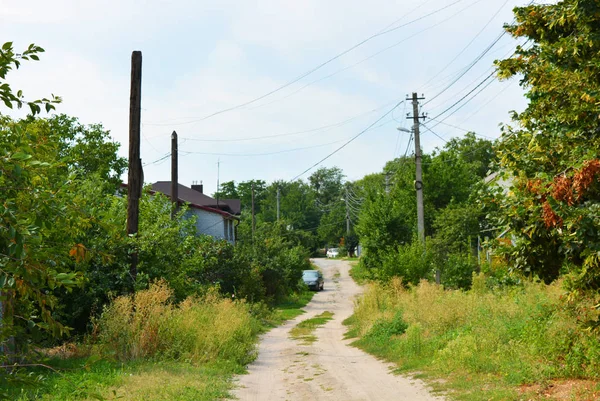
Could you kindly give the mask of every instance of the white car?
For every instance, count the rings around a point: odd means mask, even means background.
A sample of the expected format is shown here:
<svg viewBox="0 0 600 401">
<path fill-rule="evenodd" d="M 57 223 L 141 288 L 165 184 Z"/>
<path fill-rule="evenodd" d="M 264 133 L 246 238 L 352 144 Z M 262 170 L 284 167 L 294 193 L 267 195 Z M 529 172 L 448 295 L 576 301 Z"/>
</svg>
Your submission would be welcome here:
<svg viewBox="0 0 600 401">
<path fill-rule="evenodd" d="M 334 258 L 339 256 L 339 249 L 337 248 L 329 248 L 326 254 L 327 258 Z"/>
</svg>

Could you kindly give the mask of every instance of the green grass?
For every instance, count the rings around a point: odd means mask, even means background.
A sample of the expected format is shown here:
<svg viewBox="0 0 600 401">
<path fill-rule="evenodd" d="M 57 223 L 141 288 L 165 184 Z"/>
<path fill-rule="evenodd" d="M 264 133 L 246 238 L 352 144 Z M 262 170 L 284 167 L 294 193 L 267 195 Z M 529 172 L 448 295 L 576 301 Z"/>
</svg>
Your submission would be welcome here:
<svg viewBox="0 0 600 401">
<path fill-rule="evenodd" d="M 362 285 L 366 284 L 371 278 L 371 274 L 361 263 L 357 262 L 351 263 L 351 268 L 349 272 L 350 275 L 357 284 Z"/>
<path fill-rule="evenodd" d="M 593 300 L 566 303 L 560 284 L 547 285 L 540 283 L 525 282 L 523 286 L 496 290 L 486 289 L 484 276 L 474 277 L 473 289 L 469 291 L 453 291 L 425 282 L 409 289 L 404 288 L 398 279 L 385 284 L 370 284 L 356 306 L 354 315 L 343 322 L 349 327 L 348 337 L 358 339 L 352 344 L 370 353 L 397 365 L 396 373 L 410 374 L 417 372 L 437 390 L 445 392 L 454 400 L 470 401 L 483 400 L 542 400 L 547 393 L 561 395 L 565 400 L 586 399 L 598 399 L 600 378 L 600 337 L 582 327 L 580 321 L 597 320 L 600 313 L 592 308 Z"/>
<path fill-rule="evenodd" d="M 181 401 L 226 399 L 231 388 L 231 377 L 235 374 L 243 373 L 243 368 L 234 362 L 214 362 L 204 363 L 196 366 L 185 362 L 163 361 L 159 362 L 145 361 L 129 362 L 125 364 L 103 360 L 88 364 L 88 358 L 78 359 L 56 360 L 50 362 L 64 373 L 50 375 L 34 390 L 23 389 L 20 395 L 13 393 L 9 399 L 20 401 L 38 400 L 51 401 L 75 401 L 93 399 L 99 400 L 148 401 L 174 400 Z"/>
<path fill-rule="evenodd" d="M 276 304 L 275 303 L 273 316 L 270 319 L 272 326 L 276 326 L 279 325 L 285 321 L 293 319 L 306 312 L 302 309 L 313 299 L 315 292 L 307 290 L 303 291 L 289 296 Z"/>
<path fill-rule="evenodd" d="M 316 341 L 317 337 L 313 334 L 315 329 L 319 327 L 324 325 L 327 321 L 332 320 L 333 316 L 333 312 L 326 311 L 318 315 L 313 318 L 302 321 L 290 330 L 290 338 L 302 341 L 302 345 L 308 345 Z"/>
</svg>

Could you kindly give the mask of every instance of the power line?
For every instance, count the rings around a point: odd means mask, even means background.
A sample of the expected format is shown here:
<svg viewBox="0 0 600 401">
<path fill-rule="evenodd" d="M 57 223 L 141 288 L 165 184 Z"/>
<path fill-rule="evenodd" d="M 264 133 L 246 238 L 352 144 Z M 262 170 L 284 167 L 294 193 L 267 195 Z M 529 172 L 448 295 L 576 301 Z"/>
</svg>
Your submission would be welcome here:
<svg viewBox="0 0 600 401">
<path fill-rule="evenodd" d="M 437 119 L 449 111 L 464 100 L 465 99 L 472 93 L 484 84 L 491 78 L 494 76 L 495 72 L 495 70 L 494 70 L 483 80 L 466 94 L 457 101 L 440 113 L 433 118 Z"/>
<path fill-rule="evenodd" d="M 156 160 L 155 161 L 143 164 L 143 167 L 150 165 L 152 165 L 160 162 L 165 160 L 171 156 L 171 155 L 170 151 L 169 153 Z"/>
<path fill-rule="evenodd" d="M 234 106 L 222 109 L 200 118 L 185 122 L 177 123 L 171 123 L 170 126 L 179 125 L 184 125 L 202 121 L 221 114 L 252 104 L 286 88 L 317 71 L 326 65 L 349 53 L 349 52 L 376 38 L 395 31 L 438 13 L 464 0 L 455 0 L 455 1 L 447 5 L 422 16 L 400 25 L 377 33 L 372 35 L 352 46 L 321 63 L 306 72 L 282 85 L 264 94 L 247 101 Z"/>
<path fill-rule="evenodd" d="M 491 23 L 497 16 L 504 7 L 505 7 L 509 0 L 505 0 L 503 4 L 500 7 L 486 23 L 481 29 L 471 40 L 452 60 L 428 81 L 422 86 L 428 85 L 431 82 L 436 78 L 459 58 L 470 46 L 483 32 Z"/>
<path fill-rule="evenodd" d="M 446 143 L 448 142 L 447 140 L 433 131 L 423 123 L 420 125 L 422 126 L 437 137 L 442 140 Z"/>
<path fill-rule="evenodd" d="M 496 138 L 491 137 L 481 134 L 477 133 L 476 131 L 463 128 L 456 125 L 451 124 L 447 123 L 443 120 L 439 120 L 431 118 L 429 119 L 436 122 L 440 124 L 460 130 L 464 132 L 471 133 L 477 136 L 490 140 L 494 140 Z M 469 120 L 468 119 L 468 118 L 464 120 L 465 121 Z"/>
<path fill-rule="evenodd" d="M 301 173 L 294 177 L 291 181 L 294 181 L 318 165 L 344 148 L 349 144 L 369 130 L 388 115 L 393 112 L 394 109 L 404 102 L 404 100 L 401 100 L 391 109 L 376 120 L 366 128 L 353 137 L 341 146 L 326 156 L 322 159 L 305 170 Z"/>
<path fill-rule="evenodd" d="M 494 100 L 503 93 L 514 84 L 515 80 L 513 80 L 510 84 L 506 85 L 504 85 L 504 87 L 481 106 L 460 122 L 461 124 L 467 121 Z"/>
<path fill-rule="evenodd" d="M 330 74 L 312 81 L 304 85 L 287 95 L 264 104 L 258 107 L 269 105 L 275 103 L 275 102 L 284 100 L 298 93 L 304 89 L 314 84 L 332 77 L 367 61 L 415 37 L 420 35 L 425 32 L 436 27 L 453 18 L 467 9 L 484 0 L 476 0 L 457 12 L 446 18 L 403 39 L 370 55 L 363 59 L 346 67 L 339 69 Z"/>
<path fill-rule="evenodd" d="M 278 151 L 257 153 L 229 153 L 190 151 L 181 151 L 182 154 L 187 155 L 193 154 L 206 155 L 222 156 L 241 157 L 246 157 L 265 156 L 291 152 L 303 150 L 316 148 L 330 145 L 342 142 L 344 139 L 336 141 L 316 145 L 287 149 Z"/>
<path fill-rule="evenodd" d="M 455 84 L 483 58 L 500 39 L 504 36 L 506 32 L 503 32 L 473 61 L 468 65 L 468 68 L 457 77 L 454 80 L 426 102 L 422 105 L 424 106 L 426 105 L 444 93 Z"/>
</svg>

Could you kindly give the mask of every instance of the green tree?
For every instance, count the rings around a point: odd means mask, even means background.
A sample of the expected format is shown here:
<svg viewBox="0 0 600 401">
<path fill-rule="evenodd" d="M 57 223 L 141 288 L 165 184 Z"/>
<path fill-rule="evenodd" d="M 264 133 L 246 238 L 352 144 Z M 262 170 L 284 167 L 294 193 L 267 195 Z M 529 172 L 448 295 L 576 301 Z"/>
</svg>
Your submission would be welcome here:
<svg viewBox="0 0 600 401">
<path fill-rule="evenodd" d="M 342 181 L 344 177 L 342 170 L 337 167 L 328 168 L 322 167 L 315 171 L 309 178 L 309 182 L 310 186 L 316 194 L 316 199 L 320 206 L 326 207 L 331 203 L 337 203 L 342 196 L 343 190 L 343 186 Z"/>
<path fill-rule="evenodd" d="M 509 227 L 518 245 L 507 252 L 517 269 L 540 275 L 546 282 L 556 279 L 564 266 L 571 272 L 574 288 L 600 288 L 600 135 L 598 120 L 598 105 L 600 101 L 600 4 L 594 0 L 564 0 L 555 4 L 537 5 L 515 8 L 516 23 L 505 28 L 515 37 L 527 39 L 532 45 L 518 48 L 513 57 L 497 62 L 501 78 L 522 77 L 521 84 L 526 90 L 529 103 L 524 112 L 513 114 L 514 126 L 505 126 L 498 153 L 502 167 L 513 179 L 513 187 L 510 194 L 501 199 L 499 223 Z"/>
<path fill-rule="evenodd" d="M 0 49 L 0 99 L 10 110 L 15 106 L 20 109 L 24 104 L 29 107 L 32 115 L 40 114 L 42 105 L 47 112 L 55 109 L 55 105 L 62 100 L 52 94 L 51 99 L 26 100 L 21 90 L 14 91 L 8 83 L 6 79 L 8 73 L 14 69 L 18 69 L 23 61 L 39 61 L 39 54 L 44 52 L 44 49 L 31 43 L 28 48 L 19 53 L 15 52 L 12 42 L 5 42 Z"/>
<path fill-rule="evenodd" d="M 250 213 L 252 205 L 252 189 L 254 186 L 254 193 L 255 213 L 261 213 L 261 204 L 265 196 L 266 186 L 266 182 L 262 180 L 249 180 L 237 184 L 233 181 L 225 182 L 220 185 L 220 189 L 213 196 L 222 199 L 240 199 L 243 212 Z"/>
</svg>

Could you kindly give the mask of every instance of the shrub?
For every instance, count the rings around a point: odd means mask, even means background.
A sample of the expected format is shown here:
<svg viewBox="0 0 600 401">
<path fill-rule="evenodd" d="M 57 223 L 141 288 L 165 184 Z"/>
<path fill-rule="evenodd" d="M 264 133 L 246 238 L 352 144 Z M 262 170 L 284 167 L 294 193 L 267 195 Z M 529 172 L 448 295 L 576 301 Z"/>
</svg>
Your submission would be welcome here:
<svg viewBox="0 0 600 401">
<path fill-rule="evenodd" d="M 400 335 L 404 333 L 408 327 L 407 323 L 403 319 L 402 315 L 402 311 L 397 311 L 391 321 L 384 319 L 378 319 L 373 325 L 369 331 L 366 335 L 367 337 L 384 339 L 385 340 L 393 336 Z"/>
<path fill-rule="evenodd" d="M 420 241 L 416 240 L 409 244 L 399 246 L 382 257 L 382 267 L 378 269 L 376 274 L 379 279 L 386 280 L 392 277 L 401 277 L 404 283 L 411 284 L 417 284 L 422 278 L 432 278 L 432 262 L 431 253 L 425 252 L 425 248 Z"/>
<path fill-rule="evenodd" d="M 107 306 L 97 322 L 97 339 L 104 353 L 112 354 L 116 358 L 123 361 L 144 358 L 169 359 L 190 361 L 195 363 L 219 359 L 224 360 L 232 360 L 243 365 L 253 359 L 255 347 L 255 336 L 260 330 L 260 325 L 250 312 L 249 304 L 220 297 L 216 291 L 210 291 L 201 297 L 190 297 L 178 304 L 171 303 L 173 292 L 163 280 L 151 285 L 148 290 L 139 291 L 133 296 L 122 296 L 115 299 Z"/>
</svg>

